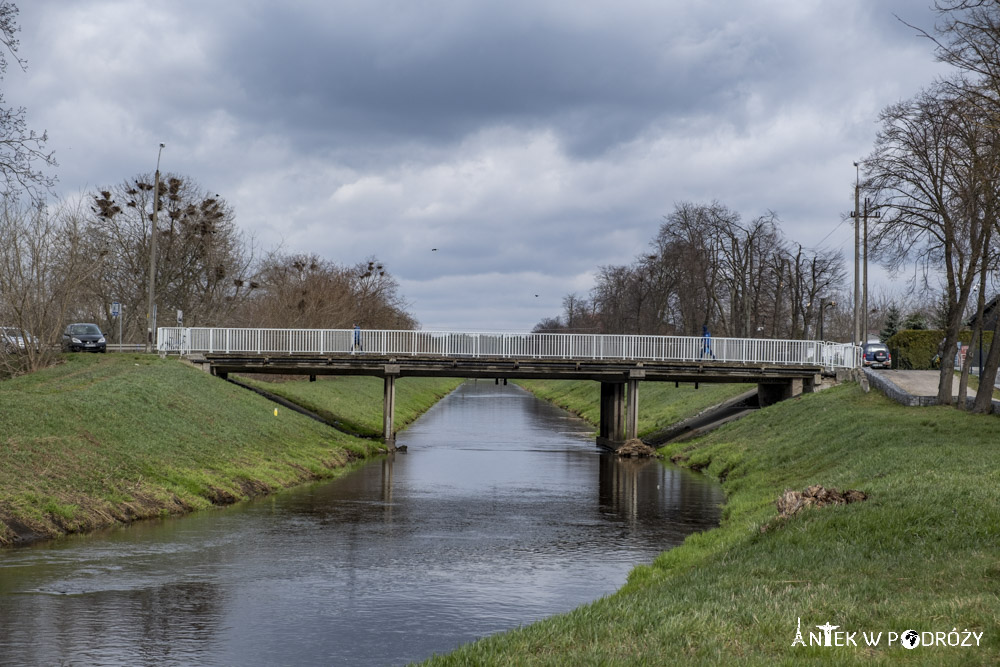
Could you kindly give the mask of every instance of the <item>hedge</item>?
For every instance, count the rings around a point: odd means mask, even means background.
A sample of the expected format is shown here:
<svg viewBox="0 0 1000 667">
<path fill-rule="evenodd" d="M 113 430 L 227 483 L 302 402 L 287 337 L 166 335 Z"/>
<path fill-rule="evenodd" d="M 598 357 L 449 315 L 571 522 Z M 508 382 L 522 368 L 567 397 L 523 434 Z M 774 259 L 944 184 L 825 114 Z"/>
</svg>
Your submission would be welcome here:
<svg viewBox="0 0 1000 667">
<path fill-rule="evenodd" d="M 934 357 L 938 354 L 938 345 L 945 335 L 943 330 L 903 330 L 890 337 L 886 342 L 892 356 L 892 367 L 898 369 L 932 369 Z M 993 331 L 985 331 L 983 337 L 983 353 L 984 359 L 989 350 L 993 335 Z M 958 336 L 963 345 L 969 345 L 972 337 L 972 330 L 962 330 Z"/>
</svg>

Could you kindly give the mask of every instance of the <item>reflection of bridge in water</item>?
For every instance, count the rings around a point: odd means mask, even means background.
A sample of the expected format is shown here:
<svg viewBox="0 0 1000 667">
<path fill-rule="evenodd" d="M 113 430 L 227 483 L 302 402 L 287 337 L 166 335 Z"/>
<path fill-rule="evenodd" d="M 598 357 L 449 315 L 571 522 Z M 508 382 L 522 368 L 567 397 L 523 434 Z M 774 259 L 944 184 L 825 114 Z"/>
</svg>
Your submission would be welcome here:
<svg viewBox="0 0 1000 667">
<path fill-rule="evenodd" d="M 384 378 L 384 438 L 391 447 L 394 440 L 393 420 L 396 378 L 423 376 L 510 379 L 584 379 L 600 382 L 601 417 L 598 444 L 614 448 L 637 433 L 639 382 L 643 381 L 756 383 L 762 406 L 815 389 L 839 369 L 852 369 L 860 366 L 860 348 L 853 345 L 818 341 L 629 335 L 474 333 L 418 331 L 209 328 L 159 328 L 157 338 L 160 354 L 179 353 L 202 363 L 214 374 L 224 378 L 233 373 L 302 374 L 313 380 L 319 375 L 366 375 Z"/>
</svg>

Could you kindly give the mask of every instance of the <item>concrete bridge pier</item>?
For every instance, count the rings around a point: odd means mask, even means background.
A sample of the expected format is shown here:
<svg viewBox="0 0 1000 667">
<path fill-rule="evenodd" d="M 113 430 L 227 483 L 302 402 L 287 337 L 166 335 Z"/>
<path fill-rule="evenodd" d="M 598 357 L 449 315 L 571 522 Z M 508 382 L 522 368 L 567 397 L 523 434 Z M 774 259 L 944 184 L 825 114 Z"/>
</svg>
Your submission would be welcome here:
<svg viewBox="0 0 1000 667">
<path fill-rule="evenodd" d="M 597 441 L 598 446 L 615 449 L 623 443 L 625 392 L 625 382 L 600 382 L 600 423 Z"/>
<path fill-rule="evenodd" d="M 641 369 L 631 369 L 629 372 L 629 377 L 627 385 L 627 405 L 626 424 L 625 441 L 637 438 L 638 418 L 638 410 L 639 404 L 638 395 L 639 381 L 645 377 L 645 372 Z"/>
<path fill-rule="evenodd" d="M 395 449 L 394 415 L 395 397 L 395 382 L 399 374 L 399 366 L 390 364 L 385 366 L 384 377 L 383 429 L 383 436 L 386 446 L 390 451 Z"/>
<path fill-rule="evenodd" d="M 621 446 L 627 440 L 637 437 L 638 411 L 638 388 L 641 374 L 631 375 L 627 381 L 601 382 L 600 411 L 600 424 L 597 442 L 598 446 L 614 450 Z"/>
</svg>

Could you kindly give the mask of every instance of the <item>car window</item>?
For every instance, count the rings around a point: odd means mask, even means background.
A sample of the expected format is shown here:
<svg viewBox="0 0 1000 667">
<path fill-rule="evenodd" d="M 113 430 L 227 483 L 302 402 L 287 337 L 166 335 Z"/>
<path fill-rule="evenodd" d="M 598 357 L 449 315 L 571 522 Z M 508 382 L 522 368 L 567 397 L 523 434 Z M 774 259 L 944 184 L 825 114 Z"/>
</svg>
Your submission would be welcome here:
<svg viewBox="0 0 1000 667">
<path fill-rule="evenodd" d="M 101 334 L 100 330 L 96 325 L 90 324 L 78 324 L 69 326 L 69 333 L 74 335 L 97 334 Z"/>
</svg>

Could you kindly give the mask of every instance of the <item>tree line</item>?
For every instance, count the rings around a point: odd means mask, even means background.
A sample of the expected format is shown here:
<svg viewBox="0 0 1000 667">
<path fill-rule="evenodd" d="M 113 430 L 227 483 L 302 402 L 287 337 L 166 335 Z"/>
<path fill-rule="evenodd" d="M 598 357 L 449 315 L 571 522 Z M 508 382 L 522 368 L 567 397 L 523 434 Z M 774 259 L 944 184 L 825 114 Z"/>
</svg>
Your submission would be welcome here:
<svg viewBox="0 0 1000 667">
<path fill-rule="evenodd" d="M 407 329 L 417 327 L 394 277 L 375 256 L 346 266 L 313 254 L 286 253 L 279 248 L 264 252 L 237 225 L 235 211 L 223 197 L 206 190 L 188 176 L 167 173 L 161 180 L 145 173 L 87 193 L 77 202 L 52 202 L 51 193 L 55 180 L 46 170 L 57 166 L 52 153 L 46 150 L 47 135 L 29 130 L 25 108 L 9 106 L 0 93 L 0 239 L 0 325 L 7 334 L 0 336 L 0 376 L 35 369 L 52 362 L 65 323 L 81 321 L 97 323 L 113 342 L 120 331 L 123 342 L 145 343 L 150 322 L 147 304 L 152 254 L 158 326 L 174 326 L 180 310 L 185 326 L 237 326 L 311 328 L 347 328 L 356 323 L 365 327 Z M 25 63 L 18 53 L 16 4 L 0 0 L 0 81 L 6 72 L 9 58 L 23 69 Z M 120 320 L 112 317 L 112 302 L 121 303 Z M 23 334 L 27 343 L 21 350 L 16 339 Z"/>
<path fill-rule="evenodd" d="M 32 368 L 47 364 L 67 322 L 83 321 L 97 323 L 112 342 L 141 343 L 147 340 L 147 298 L 150 274 L 151 233 L 156 233 L 155 289 L 157 326 L 175 326 L 179 310 L 185 326 L 233 326 L 299 328 L 348 328 L 356 323 L 369 328 L 409 329 L 417 326 L 399 290 L 398 282 L 375 256 L 347 266 L 312 254 L 283 253 L 280 249 L 262 252 L 238 226 L 233 208 L 219 195 L 206 193 L 190 177 L 166 175 L 158 198 L 152 180 L 144 175 L 86 195 L 80 204 L 43 204 L 7 196 L 0 203 L 0 273 L 0 324 L 30 333 L 39 343 L 23 351 L 4 348 L 2 362 L 9 367 Z M 154 230 L 152 211 L 154 198 L 160 201 Z M 112 302 L 121 304 L 118 319 L 112 316 Z"/>
<path fill-rule="evenodd" d="M 541 321 L 535 331 L 579 331 L 614 334 L 701 335 L 705 331 L 725 337 L 814 338 L 833 338 L 845 325 L 835 310 L 846 273 L 840 252 L 806 249 L 785 239 L 777 215 L 771 211 L 746 221 L 739 213 L 717 202 L 704 204 L 678 203 L 672 212 L 665 217 L 648 249 L 630 264 L 601 266 L 588 299 L 572 293 L 564 298 L 562 315 Z"/>
</svg>

